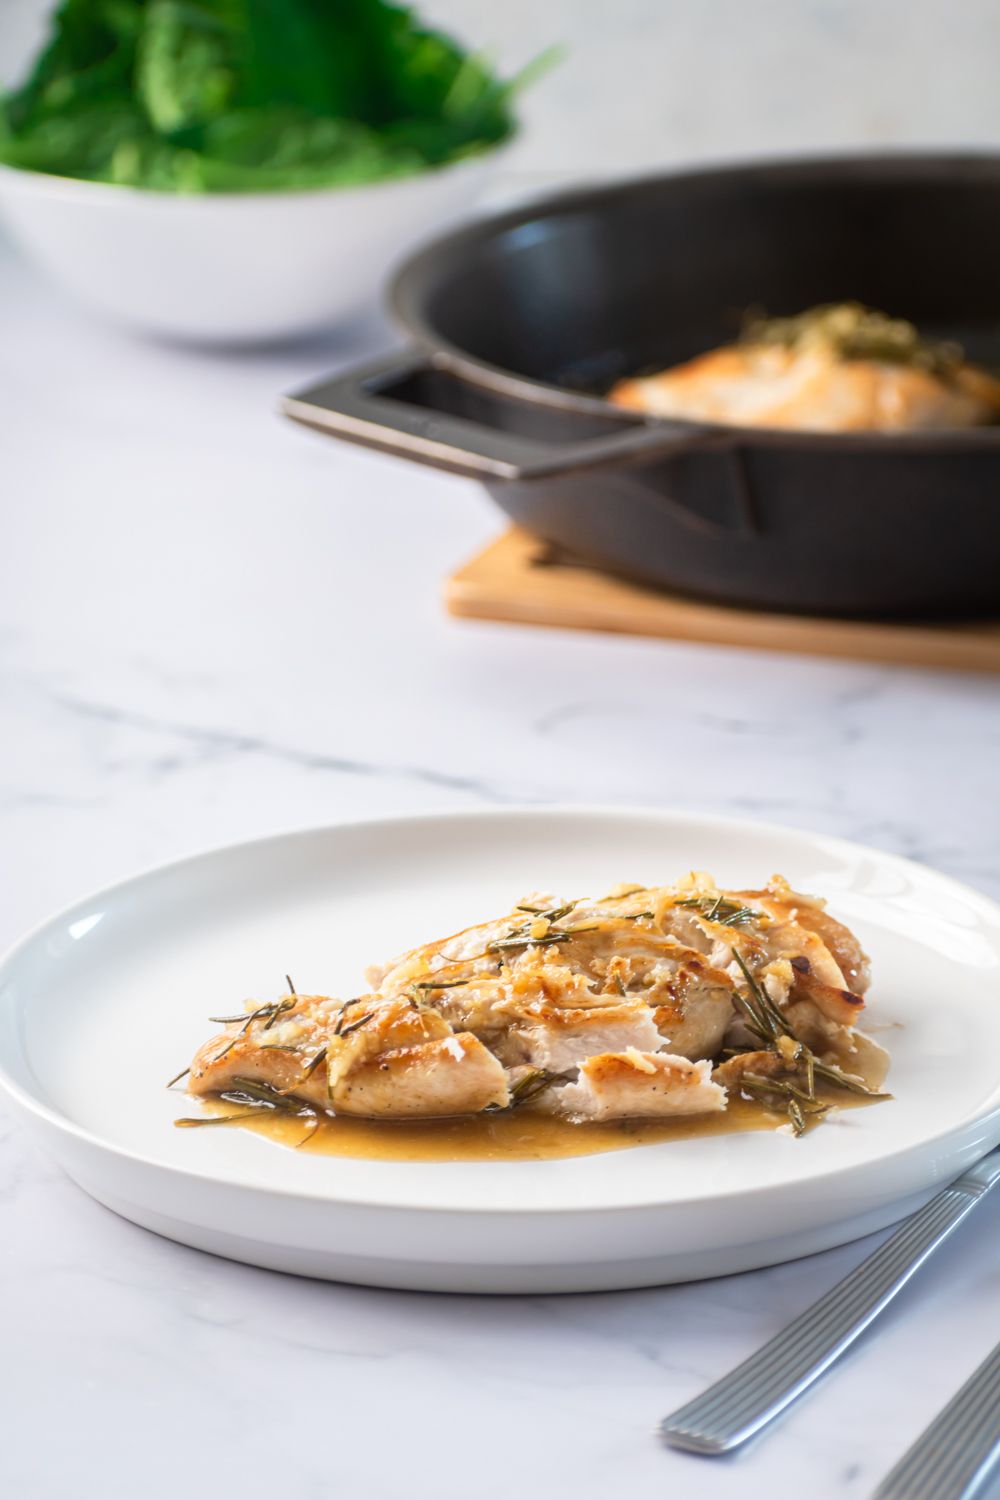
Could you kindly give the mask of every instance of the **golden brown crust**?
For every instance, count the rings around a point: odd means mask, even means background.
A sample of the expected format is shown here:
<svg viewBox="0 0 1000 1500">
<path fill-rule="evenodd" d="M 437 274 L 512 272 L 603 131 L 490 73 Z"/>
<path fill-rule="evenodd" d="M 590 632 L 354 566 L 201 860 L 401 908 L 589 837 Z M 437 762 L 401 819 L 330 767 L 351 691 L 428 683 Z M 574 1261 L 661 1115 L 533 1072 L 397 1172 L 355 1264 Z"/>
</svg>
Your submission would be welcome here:
<svg viewBox="0 0 1000 1500">
<path fill-rule="evenodd" d="M 979 368 L 965 365 L 947 375 L 910 365 L 869 359 L 844 359 L 824 347 L 797 349 L 771 345 L 746 344 L 720 347 L 658 374 L 619 381 L 607 395 L 612 404 L 664 417 L 756 427 L 837 432 L 961 428 L 994 422 L 1000 418 L 1000 382 Z"/>
</svg>

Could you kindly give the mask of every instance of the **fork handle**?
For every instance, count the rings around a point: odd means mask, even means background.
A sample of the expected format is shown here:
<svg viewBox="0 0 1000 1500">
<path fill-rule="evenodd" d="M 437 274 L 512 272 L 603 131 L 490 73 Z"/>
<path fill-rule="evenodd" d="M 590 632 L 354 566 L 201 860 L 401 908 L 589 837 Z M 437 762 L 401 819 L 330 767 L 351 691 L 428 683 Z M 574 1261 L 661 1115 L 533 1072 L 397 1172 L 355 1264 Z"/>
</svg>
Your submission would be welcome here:
<svg viewBox="0 0 1000 1500">
<path fill-rule="evenodd" d="M 959 1179 L 919 1210 L 870 1257 L 745 1362 L 662 1421 L 660 1432 L 669 1445 L 704 1455 L 719 1455 L 741 1446 L 770 1423 L 838 1358 L 897 1294 L 932 1253 L 950 1235 L 993 1184 Z"/>
<path fill-rule="evenodd" d="M 1000 1348 L 999 1344 L 912 1446 L 877 1488 L 872 1500 L 971 1500 L 982 1492 L 1000 1455 Z"/>
</svg>

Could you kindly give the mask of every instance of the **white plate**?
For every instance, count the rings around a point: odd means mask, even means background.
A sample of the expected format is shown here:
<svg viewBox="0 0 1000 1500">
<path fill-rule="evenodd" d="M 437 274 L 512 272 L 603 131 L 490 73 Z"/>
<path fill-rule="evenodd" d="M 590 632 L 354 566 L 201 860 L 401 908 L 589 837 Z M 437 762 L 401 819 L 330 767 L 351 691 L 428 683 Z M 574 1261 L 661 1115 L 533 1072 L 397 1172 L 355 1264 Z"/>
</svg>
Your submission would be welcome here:
<svg viewBox="0 0 1000 1500">
<path fill-rule="evenodd" d="M 190 1245 L 272 1268 L 383 1286 L 493 1292 L 611 1289 L 734 1272 L 822 1249 L 890 1223 L 1000 1140 L 1000 907 L 958 883 L 910 862 L 827 837 L 761 825 L 643 810 L 534 809 L 417 817 L 322 829 L 233 847 L 154 871 L 82 902 L 25 938 L 0 967 L 0 1078 L 25 1123 L 90 1194 L 129 1219 Z M 799 887 L 829 896 L 834 912 L 855 927 L 872 954 L 875 979 L 870 1021 L 892 1050 L 894 1102 L 846 1113 L 800 1140 L 769 1132 L 667 1142 L 589 1157 L 535 1162 L 393 1163 L 296 1154 L 248 1131 L 177 1131 L 178 1097 L 163 1086 L 207 1035 L 206 1017 L 254 995 L 273 996 L 290 970 L 299 989 L 356 993 L 365 965 L 424 939 L 503 911 L 530 888 L 589 894 L 623 880 L 665 883 L 691 868 L 708 869 L 725 885 L 754 884 L 778 870 Z"/>
</svg>

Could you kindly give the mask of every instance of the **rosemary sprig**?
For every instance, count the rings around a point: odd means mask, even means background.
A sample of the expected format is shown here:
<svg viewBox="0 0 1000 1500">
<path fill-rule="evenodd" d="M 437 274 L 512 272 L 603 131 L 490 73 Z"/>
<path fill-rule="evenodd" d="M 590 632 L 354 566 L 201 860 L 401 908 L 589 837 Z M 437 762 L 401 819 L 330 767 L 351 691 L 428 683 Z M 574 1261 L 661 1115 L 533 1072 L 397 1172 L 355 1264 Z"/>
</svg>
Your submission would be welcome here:
<svg viewBox="0 0 1000 1500">
<path fill-rule="evenodd" d="M 213 1064 L 222 1060 L 248 1032 L 253 1023 L 266 1015 L 271 1018 L 263 1029 L 267 1030 L 282 1012 L 295 1006 L 296 1000 L 287 997 L 281 1000 L 258 1007 L 250 1013 L 241 1013 L 233 1016 L 213 1017 L 208 1018 L 212 1024 L 225 1025 L 243 1023 L 239 1031 L 211 1060 Z M 181 1071 L 165 1086 L 170 1089 L 191 1071 L 189 1067 Z"/>
<path fill-rule="evenodd" d="M 219 1097 L 227 1103 L 245 1107 L 237 1113 L 223 1115 L 181 1118 L 174 1122 L 177 1127 L 188 1128 L 233 1123 L 260 1117 L 270 1111 L 294 1117 L 310 1117 L 318 1124 L 316 1112 L 308 1102 L 294 1096 L 284 1094 L 268 1085 L 246 1077 L 240 1076 L 233 1079 L 232 1086 L 220 1092 Z M 307 1134 L 313 1133 L 311 1127 Z"/>
<path fill-rule="evenodd" d="M 343 1027 L 335 1033 L 342 1038 L 346 1038 L 365 1024 L 369 1020 L 374 1013 L 370 1011 L 361 1016 L 360 1018 Z"/>
<path fill-rule="evenodd" d="M 776 1099 L 782 1102 L 796 1137 L 805 1131 L 807 1116 L 817 1117 L 829 1111 L 829 1105 L 813 1100 L 789 1081 L 770 1078 L 747 1071 L 740 1078 L 741 1091 L 767 1105 L 772 1104 Z"/>
<path fill-rule="evenodd" d="M 744 1016 L 748 1029 L 764 1043 L 766 1048 L 781 1057 L 786 1066 L 801 1064 L 805 1072 L 805 1089 L 800 1089 L 786 1080 L 766 1080 L 749 1072 L 742 1075 L 741 1084 L 750 1081 L 750 1091 L 769 1085 L 772 1091 L 787 1098 L 787 1109 L 796 1135 L 803 1133 L 797 1122 L 804 1103 L 813 1106 L 807 1113 L 821 1113 L 830 1108 L 816 1099 L 815 1080 L 817 1075 L 838 1087 L 877 1100 L 892 1097 L 872 1089 L 861 1079 L 847 1073 L 835 1065 L 822 1062 L 807 1044 L 797 1037 L 780 1010 L 753 976 L 741 955 L 733 949 L 733 957 L 743 975 L 749 994 L 744 995 L 734 988 L 733 995 Z M 779 1043 L 784 1037 L 795 1043 L 795 1050 L 787 1058 Z"/>
<path fill-rule="evenodd" d="M 272 1014 L 280 1008 L 288 1009 L 288 1002 L 287 997 L 280 1001 L 267 1003 L 254 1009 L 251 1013 L 244 1012 L 229 1016 L 210 1016 L 208 1020 L 214 1024 L 233 1024 L 237 1022 L 244 1022 L 244 1031 L 256 1020 Z"/>
<path fill-rule="evenodd" d="M 333 1032 L 334 1036 L 340 1036 L 343 1032 L 344 1024 L 346 1020 L 348 1011 L 360 1002 L 361 997 L 355 997 L 355 998 L 345 1002 L 341 1005 L 336 1025 Z"/>
<path fill-rule="evenodd" d="M 544 1069 L 539 1068 L 531 1071 L 518 1080 L 509 1091 L 509 1098 L 508 1109 L 517 1108 L 540 1094 L 556 1076 Z"/>
<path fill-rule="evenodd" d="M 449 989 L 468 985 L 472 981 L 469 979 L 459 979 L 448 981 L 419 981 L 414 983 L 412 987 L 418 990 L 427 991 L 431 991 Z"/>
<path fill-rule="evenodd" d="M 297 1003 L 297 998 L 294 993 L 277 1002 L 272 1009 L 268 1019 L 262 1029 L 265 1031 L 269 1030 L 273 1026 L 280 1015 L 289 1010 L 294 1009 Z"/>
<path fill-rule="evenodd" d="M 764 1039 L 775 1044 L 780 1036 L 789 1036 L 794 1041 L 798 1041 L 781 1012 L 752 974 L 741 955 L 734 948 L 733 958 L 740 969 L 748 988 L 751 1001 L 750 1009 L 754 1016 L 758 1033 Z"/>
<path fill-rule="evenodd" d="M 324 1043 L 314 1055 L 303 1072 L 301 1081 L 307 1080 L 316 1070 L 325 1059 L 327 1055 L 327 1047 Z"/>
<path fill-rule="evenodd" d="M 193 1128 L 228 1124 L 245 1120 L 259 1116 L 259 1111 L 255 1108 L 248 1108 L 239 1113 L 213 1116 L 191 1117 L 182 1117 L 175 1120 L 174 1125 L 179 1128 Z"/>
<path fill-rule="evenodd" d="M 259 1105 L 271 1108 L 289 1109 L 293 1107 L 290 1099 L 268 1085 L 245 1076 L 235 1076 L 232 1081 L 231 1086 L 220 1093 L 220 1097 L 230 1102 L 253 1102 Z"/>
<path fill-rule="evenodd" d="M 578 905 L 578 901 L 572 901 L 561 906 L 550 909 L 519 905 L 514 909 L 538 917 L 543 917 L 552 922 L 558 921 L 565 916 Z"/>
<path fill-rule="evenodd" d="M 248 1015 L 225 1018 L 213 1017 L 208 1018 L 215 1024 L 231 1024 L 241 1020 L 244 1022 L 240 1030 L 212 1060 L 213 1064 L 223 1059 L 248 1032 L 253 1023 L 265 1016 L 270 1017 L 262 1030 L 268 1030 L 280 1014 L 294 1007 L 296 1000 L 287 997 L 279 1001 L 258 1008 Z"/>
<path fill-rule="evenodd" d="M 809 1096 L 807 1092 L 788 1079 L 771 1078 L 748 1070 L 741 1075 L 740 1083 L 762 1091 L 770 1091 L 798 1101 L 809 1106 L 811 1113 L 821 1113 L 826 1111 L 830 1106 Z"/>
<path fill-rule="evenodd" d="M 816 1074 L 839 1087 L 851 1092 L 863 1095 L 879 1101 L 893 1097 L 889 1093 L 881 1092 L 872 1089 L 859 1077 L 847 1073 L 835 1065 L 823 1062 L 813 1056 L 813 1066 Z"/>
<path fill-rule="evenodd" d="M 271 1109 L 288 1114 L 302 1114 L 312 1112 L 312 1105 L 290 1093 L 286 1094 L 272 1086 L 244 1076 L 233 1077 L 231 1086 L 220 1093 L 220 1097 L 228 1102 L 252 1104 L 259 1108 Z"/>
<path fill-rule="evenodd" d="M 495 940 L 487 945 L 485 954 L 495 954 L 532 946 L 549 946 L 568 941 L 582 933 L 598 930 L 598 924 L 591 925 L 561 929 L 550 928 L 543 936 L 535 938 L 527 932 L 512 934 L 505 938 Z"/>
<path fill-rule="evenodd" d="M 766 915 L 751 907 L 743 906 L 728 900 L 722 894 L 715 896 L 694 897 L 675 900 L 675 905 L 696 910 L 708 920 L 727 926 L 739 927 L 755 921 L 764 920 Z"/>
<path fill-rule="evenodd" d="M 783 1034 L 784 1022 L 779 1027 L 767 1009 L 766 998 L 740 955 L 734 951 L 733 956 L 743 975 L 749 992 L 744 994 L 734 986 L 733 997 L 744 1016 L 748 1029 L 768 1046 L 775 1044 L 779 1035 Z"/>
</svg>

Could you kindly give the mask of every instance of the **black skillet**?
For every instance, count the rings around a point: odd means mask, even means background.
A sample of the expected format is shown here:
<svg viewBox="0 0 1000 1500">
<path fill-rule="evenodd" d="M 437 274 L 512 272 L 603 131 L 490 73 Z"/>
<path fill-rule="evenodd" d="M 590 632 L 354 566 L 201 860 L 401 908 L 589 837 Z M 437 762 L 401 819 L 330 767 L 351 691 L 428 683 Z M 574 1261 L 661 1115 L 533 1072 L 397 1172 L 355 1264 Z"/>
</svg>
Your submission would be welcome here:
<svg viewBox="0 0 1000 1500">
<path fill-rule="evenodd" d="M 446 235 L 408 260 L 393 282 L 391 306 L 412 340 L 410 348 L 285 400 L 288 415 L 344 438 L 481 480 L 503 511 L 528 531 L 616 572 L 704 597 L 776 609 L 851 615 L 967 615 L 1000 609 L 1000 427 L 894 435 L 807 434 L 666 421 L 621 413 L 599 395 L 621 375 L 663 367 L 732 339 L 748 306 L 792 314 L 819 303 L 856 299 L 914 321 L 923 333 L 958 338 L 972 360 L 1000 364 L 1000 155 L 899 155 L 756 165 L 661 176 L 554 196 Z"/>
</svg>

